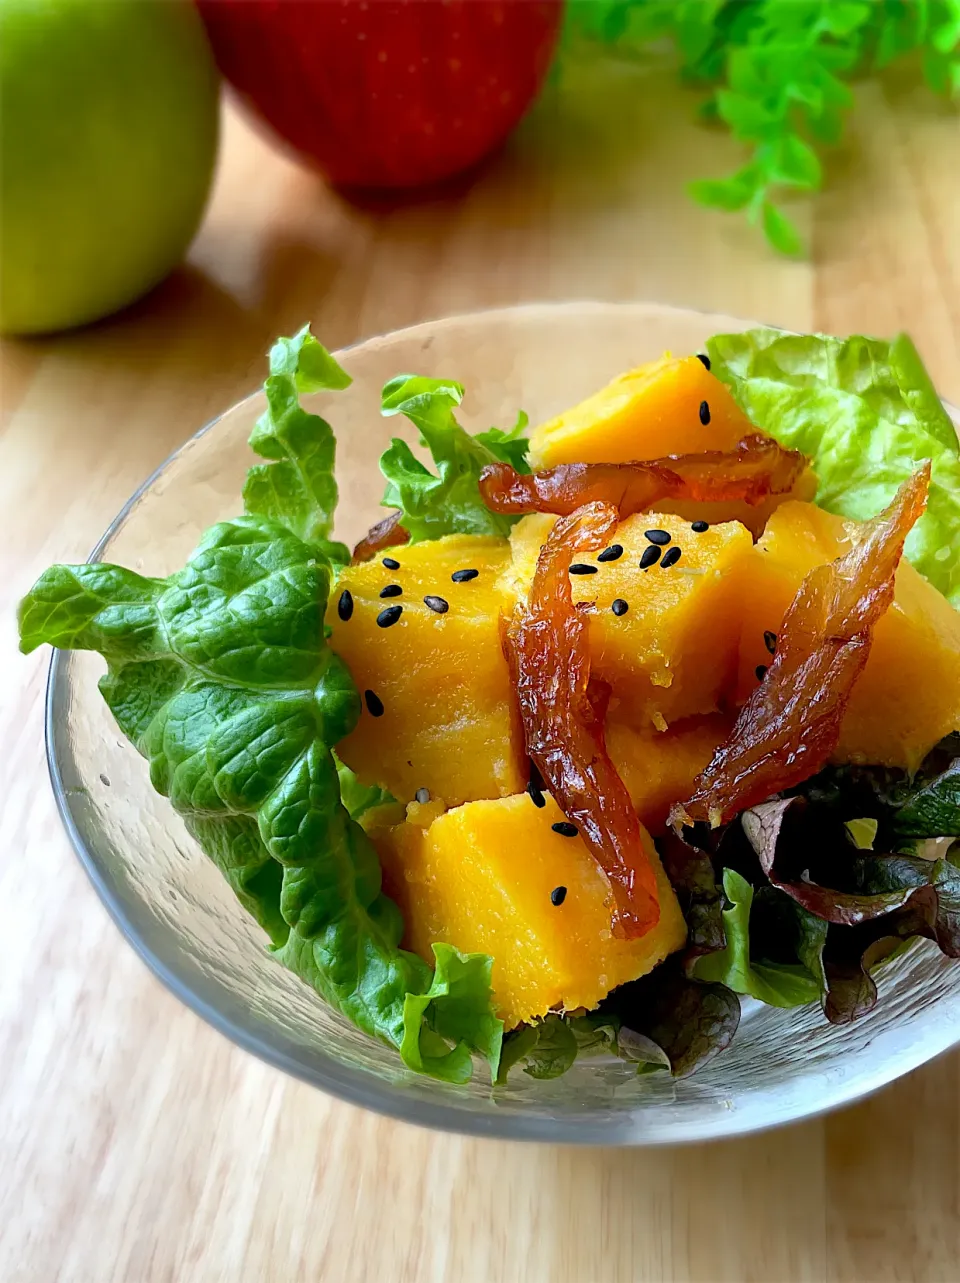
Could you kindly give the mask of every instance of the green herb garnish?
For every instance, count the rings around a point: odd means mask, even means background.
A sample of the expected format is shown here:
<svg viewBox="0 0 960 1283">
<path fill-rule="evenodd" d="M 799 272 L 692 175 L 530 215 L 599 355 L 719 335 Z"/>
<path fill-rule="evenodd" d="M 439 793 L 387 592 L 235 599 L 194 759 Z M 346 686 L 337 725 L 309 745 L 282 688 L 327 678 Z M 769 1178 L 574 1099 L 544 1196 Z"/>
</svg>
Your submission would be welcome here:
<svg viewBox="0 0 960 1283">
<path fill-rule="evenodd" d="M 840 139 L 853 96 L 848 80 L 875 72 L 908 55 L 919 57 L 927 84 L 938 94 L 960 98 L 960 0 L 569 0 L 565 57 L 573 58 L 577 36 L 630 52 L 669 41 L 679 58 L 681 75 L 690 85 L 707 90 L 700 109 L 704 119 L 723 123 L 748 151 L 746 162 L 730 176 L 704 179 L 690 185 L 693 198 L 713 209 L 745 212 L 750 222 L 761 227 L 771 246 L 793 256 L 804 251 L 800 233 L 779 204 L 784 195 L 817 191 L 824 181 L 819 149 Z"/>
</svg>

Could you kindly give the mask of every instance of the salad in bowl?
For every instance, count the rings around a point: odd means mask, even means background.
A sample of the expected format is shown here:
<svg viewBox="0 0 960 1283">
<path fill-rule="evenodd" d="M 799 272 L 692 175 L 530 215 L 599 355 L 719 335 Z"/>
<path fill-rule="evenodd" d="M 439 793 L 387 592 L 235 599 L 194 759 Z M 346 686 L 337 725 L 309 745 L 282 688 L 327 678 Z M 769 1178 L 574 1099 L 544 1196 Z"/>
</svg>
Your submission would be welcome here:
<svg viewBox="0 0 960 1283">
<path fill-rule="evenodd" d="M 108 665 L 99 687 L 119 728 L 148 762 L 150 778 L 258 924 L 275 959 L 413 1071 L 461 1085 L 482 1065 L 498 1091 L 517 1073 L 553 1079 L 587 1055 L 615 1056 L 639 1072 L 688 1077 L 735 1039 L 744 997 L 784 1009 L 820 1004 L 826 1022 L 848 1024 L 883 1002 L 883 962 L 916 942 L 960 958 L 960 462 L 956 433 L 909 339 L 836 338 L 763 329 L 715 335 L 700 352 L 673 353 L 624 374 L 556 417 L 532 426 L 519 408 L 515 422 L 471 435 L 457 421 L 464 388 L 454 380 L 402 373 L 384 383 L 380 410 L 403 428 L 380 458 L 386 514 L 352 550 L 334 539 L 336 429 L 300 402 L 320 389 L 350 397 L 349 375 L 307 329 L 274 345 L 239 516 L 210 528 L 182 569 L 164 579 L 99 562 L 48 569 L 20 605 L 21 646 L 98 650 Z"/>
</svg>

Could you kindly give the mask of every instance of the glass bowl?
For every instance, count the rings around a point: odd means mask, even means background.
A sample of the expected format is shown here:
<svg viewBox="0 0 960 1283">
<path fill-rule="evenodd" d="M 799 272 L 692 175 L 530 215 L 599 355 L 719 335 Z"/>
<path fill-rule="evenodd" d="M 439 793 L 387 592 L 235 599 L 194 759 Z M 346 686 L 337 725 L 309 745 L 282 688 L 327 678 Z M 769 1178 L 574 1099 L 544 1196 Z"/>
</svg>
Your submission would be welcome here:
<svg viewBox="0 0 960 1283">
<path fill-rule="evenodd" d="M 960 1040 L 960 970 L 928 945 L 917 946 L 882 971 L 882 1001 L 870 1016 L 848 1028 L 828 1025 L 817 1008 L 785 1012 L 748 1003 L 734 1044 L 693 1078 L 637 1077 L 615 1059 L 584 1060 L 558 1081 L 538 1081 L 516 1071 L 507 1087 L 492 1091 L 480 1068 L 469 1086 L 456 1087 L 411 1074 L 393 1050 L 366 1038 L 268 955 L 262 934 L 164 799 L 151 791 L 145 762 L 121 736 L 96 688 L 103 661 L 87 653 L 54 653 L 46 700 L 48 757 L 60 812 L 74 845 L 103 901 L 130 943 L 167 986 L 214 1027 L 263 1060 L 344 1099 L 411 1122 L 477 1135 L 596 1144 L 655 1144 L 729 1137 L 805 1117 L 850 1102 L 915 1068 Z M 446 319 L 370 340 L 339 354 L 355 381 L 349 393 L 308 399 L 336 425 L 341 496 L 338 535 L 351 544 L 382 514 L 377 459 L 396 426 L 379 415 L 379 387 L 399 371 L 457 378 L 467 386 L 462 419 L 471 430 L 512 422 L 521 405 L 536 423 L 578 400 L 624 369 L 671 351 L 696 352 L 712 332 L 746 327 L 744 321 L 645 304 L 573 303 L 528 306 Z M 153 575 L 165 575 L 182 565 L 204 527 L 238 512 L 241 484 L 252 457 L 245 442 L 264 401 L 259 392 L 232 408 L 189 440 L 131 498 L 91 555 Z"/>
</svg>

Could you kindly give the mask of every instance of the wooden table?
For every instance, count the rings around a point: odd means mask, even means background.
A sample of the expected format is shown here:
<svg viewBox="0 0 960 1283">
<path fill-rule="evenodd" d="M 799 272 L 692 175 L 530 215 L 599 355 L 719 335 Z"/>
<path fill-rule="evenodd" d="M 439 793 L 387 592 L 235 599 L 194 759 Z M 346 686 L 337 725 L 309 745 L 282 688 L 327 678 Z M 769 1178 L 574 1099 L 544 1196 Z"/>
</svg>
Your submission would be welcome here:
<svg viewBox="0 0 960 1283">
<path fill-rule="evenodd" d="M 201 422 L 260 383 L 269 340 L 309 319 L 328 346 L 453 312 L 532 299 L 655 299 L 838 332 L 912 330 L 944 395 L 960 401 L 960 137 L 955 116 L 903 83 L 865 88 L 849 142 L 831 159 L 829 192 L 809 211 L 814 264 L 778 260 L 740 222 L 694 209 L 681 192 L 686 179 L 732 167 L 737 151 L 726 139 L 688 123 L 692 105 L 664 74 L 610 68 L 586 72 L 563 101 L 551 92 L 504 153 L 462 191 L 409 209 L 356 210 L 268 148 L 228 111 L 220 173 L 208 219 L 183 269 L 127 315 L 73 336 L 4 345 L 0 456 L 3 800 L 0 821 L 0 1276 L 5 1282 L 128 1283 L 319 1280 L 335 1283 L 624 1283 L 628 1280 L 872 1283 L 955 1279 L 960 1257 L 960 1055 L 947 1056 L 854 1109 L 755 1139 L 667 1152 L 580 1150 L 474 1141 L 429 1133 L 359 1112 L 285 1078 L 228 1044 L 157 984 L 109 921 L 68 845 L 55 813 L 43 760 L 41 706 L 47 655 L 15 656 L 12 605 L 49 561 L 81 559 L 134 486 Z"/>
</svg>

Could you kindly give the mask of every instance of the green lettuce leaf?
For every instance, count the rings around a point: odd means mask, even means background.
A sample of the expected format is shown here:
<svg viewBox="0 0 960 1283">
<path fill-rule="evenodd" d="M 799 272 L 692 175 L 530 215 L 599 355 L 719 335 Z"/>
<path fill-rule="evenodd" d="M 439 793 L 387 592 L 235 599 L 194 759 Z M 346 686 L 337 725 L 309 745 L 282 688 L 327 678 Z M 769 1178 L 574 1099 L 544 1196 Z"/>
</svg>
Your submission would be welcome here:
<svg viewBox="0 0 960 1283">
<path fill-rule="evenodd" d="M 934 747 L 914 773 L 891 767 L 849 765 L 827 768 L 801 786 L 798 792 L 815 804 L 816 812 L 847 823 L 848 817 L 867 818 L 878 826 L 873 841 L 873 849 L 904 849 L 906 838 L 931 839 L 960 837 L 960 733 L 953 732 Z"/>
<path fill-rule="evenodd" d="M 183 569 L 161 580 L 109 565 L 54 566 L 43 574 L 19 607 L 21 649 L 27 653 L 41 644 L 98 651 L 108 663 L 100 688 L 122 731 L 148 761 L 152 784 L 170 803 L 270 939 L 275 956 L 366 1033 L 394 1045 L 411 1068 L 460 1083 L 469 1077 L 473 1052 L 484 1056 L 496 1076 L 502 1029 L 491 1008 L 490 959 L 435 945 L 436 974 L 417 956 L 399 948 L 403 925 L 398 907 L 381 893 L 381 871 L 373 845 L 347 807 L 359 813 L 385 799 L 379 790 L 365 790 L 339 772 L 332 747 L 353 729 L 360 714 L 360 700 L 345 664 L 327 647 L 324 617 L 334 569 L 326 552 L 336 490 L 332 480 L 333 440 L 328 424 L 297 409 L 298 390 L 341 385 L 346 376 L 305 330 L 292 340 L 281 340 L 271 353 L 270 409 L 255 428 L 253 444 L 271 463 L 253 468 L 245 493 L 247 514 L 208 529 Z"/>
<path fill-rule="evenodd" d="M 330 540 L 338 494 L 334 471 L 336 441 L 331 425 L 319 416 L 306 412 L 300 404 L 300 394 L 330 389 L 339 390 L 351 385 L 352 379 L 311 333 L 307 324 L 294 337 L 278 339 L 269 354 L 270 374 L 264 386 L 268 406 L 254 427 L 249 444 L 256 453 L 271 462 L 250 467 L 243 490 L 245 512 L 280 522 L 305 543 L 319 544 L 334 563 L 347 564 L 350 554 L 344 545 Z"/>
<path fill-rule="evenodd" d="M 363 786 L 353 771 L 348 767 L 334 754 L 338 776 L 342 802 L 353 819 L 358 820 L 370 809 L 395 802 L 393 794 L 377 785 Z"/>
<path fill-rule="evenodd" d="M 539 1021 L 521 1026 L 507 1035 L 504 1040 L 497 1085 L 506 1083 L 509 1071 L 517 1064 L 522 1065 L 524 1072 L 534 1079 L 547 1080 L 559 1077 L 568 1071 L 576 1061 L 579 1050 L 577 1037 L 569 1017 L 551 1014 Z"/>
<path fill-rule="evenodd" d="M 410 1067 L 462 1081 L 474 1049 L 489 1058 L 495 1073 L 499 1046 L 489 987 L 490 959 L 462 958 L 445 945 L 437 976 L 417 957 L 398 948 L 403 924 L 396 906 L 380 893 L 380 867 L 371 841 L 344 808 L 332 746 L 352 730 L 361 708 L 347 668 L 325 645 L 324 617 L 332 570 L 311 546 L 267 518 L 246 516 L 211 527 L 183 569 L 165 580 L 147 579 L 112 565 L 54 567 L 42 576 L 21 606 L 21 648 L 29 652 L 42 642 L 101 652 L 109 665 L 100 689 L 122 728 L 149 763 L 152 784 L 172 805 L 271 938 L 278 958 L 366 1032 L 398 1046 Z M 422 1026 L 431 1039 L 430 1056 L 418 1054 Z"/>
<path fill-rule="evenodd" d="M 960 756 L 944 770 L 930 781 L 922 784 L 895 814 L 893 822 L 897 832 L 903 835 L 922 838 L 937 837 L 960 837 Z"/>
<path fill-rule="evenodd" d="M 754 893 L 750 883 L 731 867 L 723 870 L 723 889 L 730 906 L 722 911 L 726 940 L 726 948 L 697 958 L 692 967 L 692 976 L 698 980 L 722 984 L 736 993 L 749 995 L 769 1005 L 786 1008 L 805 1005 L 818 999 L 820 991 L 815 978 L 801 965 L 752 962 L 750 950 L 750 916 Z"/>
<path fill-rule="evenodd" d="M 380 459 L 380 468 L 388 483 L 382 504 L 402 511 L 400 523 L 414 542 L 456 533 L 506 536 L 516 519 L 491 512 L 482 501 L 477 484 L 482 468 L 498 460 L 525 467 L 527 442 L 521 435 L 528 419 L 521 413 L 514 428 L 508 432 L 494 428 L 473 437 L 457 423 L 453 410 L 463 400 L 464 388 L 456 382 L 400 374 L 385 384 L 382 393 L 382 413 L 388 417 L 402 413 L 419 431 L 421 444 L 429 450 L 436 468 L 436 475 L 417 459 L 407 442 L 395 437 Z"/>
<path fill-rule="evenodd" d="M 409 1067 L 452 1082 L 466 1083 L 472 1075 L 471 1051 L 478 1051 L 490 1065 L 493 1078 L 497 1075 L 503 1036 L 503 1023 L 493 1015 L 490 1001 L 492 958 L 483 954 L 461 954 L 448 944 L 434 944 L 435 972 L 429 989 L 423 994 L 407 993 L 404 1006 L 405 1031 L 400 1053 Z"/>
<path fill-rule="evenodd" d="M 527 458 L 529 447 L 529 441 L 524 435 L 529 423 L 529 416 L 521 409 L 513 428 L 506 431 L 495 427 L 475 435 L 474 439 L 488 448 L 498 459 L 509 464 L 518 472 L 524 474 L 530 471 Z"/>
<path fill-rule="evenodd" d="M 842 340 L 824 335 L 797 335 L 770 328 L 714 336 L 707 345 L 713 372 L 727 384 L 751 421 L 784 444 L 810 456 L 820 481 L 816 502 L 829 511 L 856 520 L 869 519 L 889 503 L 898 487 L 925 458 L 932 461 L 932 478 L 927 508 L 907 538 L 905 552 L 911 562 L 956 606 L 960 604 L 960 448 L 954 427 L 938 398 L 915 347 L 905 334 L 890 342 L 858 336 Z"/>
</svg>

